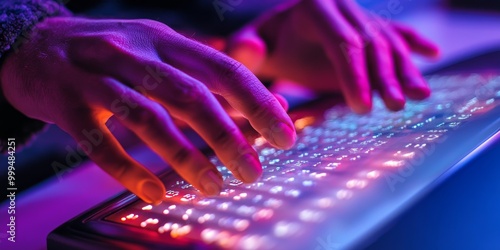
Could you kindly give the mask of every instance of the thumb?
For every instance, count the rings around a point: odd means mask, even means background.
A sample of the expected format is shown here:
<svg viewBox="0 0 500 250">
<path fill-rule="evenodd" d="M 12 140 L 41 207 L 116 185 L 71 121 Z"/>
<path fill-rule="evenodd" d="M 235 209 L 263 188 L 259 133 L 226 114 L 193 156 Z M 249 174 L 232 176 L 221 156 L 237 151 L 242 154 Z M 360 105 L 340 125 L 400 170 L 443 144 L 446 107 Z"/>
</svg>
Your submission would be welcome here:
<svg viewBox="0 0 500 250">
<path fill-rule="evenodd" d="M 255 74 L 258 72 L 265 60 L 267 51 L 266 44 L 259 35 L 254 27 L 248 27 L 233 35 L 229 40 L 226 48 L 226 52 L 229 56 L 245 65 L 249 69 Z"/>
</svg>

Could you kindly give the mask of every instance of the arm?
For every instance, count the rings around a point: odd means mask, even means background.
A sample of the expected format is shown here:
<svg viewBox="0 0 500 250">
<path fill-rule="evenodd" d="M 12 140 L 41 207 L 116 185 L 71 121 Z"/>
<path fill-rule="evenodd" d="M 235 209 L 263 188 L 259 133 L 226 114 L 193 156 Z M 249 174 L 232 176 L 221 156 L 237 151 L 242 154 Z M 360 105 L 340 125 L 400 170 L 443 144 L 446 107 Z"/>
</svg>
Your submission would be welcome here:
<svg viewBox="0 0 500 250">
<path fill-rule="evenodd" d="M 10 53 L 17 53 L 20 46 L 29 39 L 29 34 L 35 24 L 47 17 L 56 16 L 69 15 L 69 11 L 65 9 L 62 3 L 56 1 L 38 0 L 16 0 L 12 1 L 2 1 L 0 4 L 0 67 L 4 60 Z M 44 127 L 44 123 L 38 120 L 32 119 L 26 116 L 15 109 L 6 101 L 0 88 L 0 116 L 3 121 L 0 125 L 0 152 L 5 151 L 8 137 L 15 137 L 19 143 L 24 143 L 35 133 L 39 131 Z"/>
</svg>

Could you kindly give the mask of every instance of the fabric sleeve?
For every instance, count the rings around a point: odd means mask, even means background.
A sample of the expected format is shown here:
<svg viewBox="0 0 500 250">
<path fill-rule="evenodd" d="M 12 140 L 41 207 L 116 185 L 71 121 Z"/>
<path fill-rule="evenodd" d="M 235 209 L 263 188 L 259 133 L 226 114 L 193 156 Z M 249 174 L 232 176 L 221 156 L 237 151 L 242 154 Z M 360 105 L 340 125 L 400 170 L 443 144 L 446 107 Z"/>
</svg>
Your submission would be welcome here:
<svg viewBox="0 0 500 250">
<path fill-rule="evenodd" d="M 53 16 L 67 16 L 72 14 L 63 6 L 69 0 L 0 0 L 0 68 L 5 57 L 12 53 L 16 53 L 25 41 L 26 42 L 34 26 L 45 18 Z M 7 142 L 8 138 L 16 138 L 16 145 L 25 144 L 33 135 L 43 129 L 45 124 L 38 120 L 32 119 L 19 112 L 6 101 L 0 89 L 0 152 L 5 152 L 7 149 Z"/>
</svg>

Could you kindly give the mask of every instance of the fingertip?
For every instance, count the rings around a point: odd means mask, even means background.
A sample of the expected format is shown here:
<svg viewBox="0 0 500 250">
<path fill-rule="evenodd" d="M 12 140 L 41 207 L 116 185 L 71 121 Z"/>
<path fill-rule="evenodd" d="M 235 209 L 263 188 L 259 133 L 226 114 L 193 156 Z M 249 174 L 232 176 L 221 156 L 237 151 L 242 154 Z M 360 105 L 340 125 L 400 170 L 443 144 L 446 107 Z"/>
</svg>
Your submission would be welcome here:
<svg viewBox="0 0 500 250">
<path fill-rule="evenodd" d="M 283 122 L 280 122 L 276 125 L 275 125 L 272 132 L 273 132 L 272 138 L 273 140 L 271 143 L 275 146 L 282 149 L 289 149 L 293 147 L 295 143 L 296 139 L 296 132 L 294 127 Z"/>
<path fill-rule="evenodd" d="M 403 109 L 404 109 L 406 102 L 404 98 L 394 98 L 394 97 L 387 101 L 385 101 L 385 103 L 387 108 L 392 111 L 399 111 Z"/>
<path fill-rule="evenodd" d="M 409 85 L 405 87 L 405 93 L 410 99 L 415 100 L 423 100 L 427 98 L 431 95 L 431 90 L 427 85 L 419 86 L 413 85 Z"/>
<path fill-rule="evenodd" d="M 273 93 L 273 94 L 283 108 L 284 110 L 288 111 L 289 107 L 288 101 L 280 94 L 276 93 Z"/>
<path fill-rule="evenodd" d="M 372 109 L 372 98 L 371 93 L 367 92 L 365 92 L 360 96 L 359 101 L 354 101 L 354 102 L 349 104 L 349 105 L 354 112 L 358 114 L 365 114 L 369 113 Z"/>
<path fill-rule="evenodd" d="M 389 86 L 384 90 L 383 97 L 384 102 L 387 108 L 392 111 L 398 111 L 403 109 L 406 101 L 401 88 L 399 87 L 399 83 L 397 82 L 392 82 L 390 86 Z"/>
<path fill-rule="evenodd" d="M 258 156 L 247 155 L 241 158 L 238 169 L 238 171 L 242 181 L 246 183 L 252 183 L 258 179 L 262 174 L 262 167 L 260 162 L 257 157 Z"/>
<path fill-rule="evenodd" d="M 223 181 L 222 177 L 219 172 L 216 172 L 216 170 L 208 170 L 200 177 L 200 181 L 201 191 L 206 195 L 210 196 L 214 196 L 219 194 L 221 190 L 223 185 Z"/>
<path fill-rule="evenodd" d="M 435 44 L 427 41 L 424 47 L 421 52 L 422 55 L 435 59 L 439 58 L 441 55 L 441 51 L 439 47 Z"/>
<path fill-rule="evenodd" d="M 146 180 L 141 182 L 138 186 L 139 194 L 138 194 L 141 199 L 146 202 L 152 204 L 157 205 L 161 203 L 166 192 L 166 190 L 163 184 L 158 180 Z"/>
</svg>

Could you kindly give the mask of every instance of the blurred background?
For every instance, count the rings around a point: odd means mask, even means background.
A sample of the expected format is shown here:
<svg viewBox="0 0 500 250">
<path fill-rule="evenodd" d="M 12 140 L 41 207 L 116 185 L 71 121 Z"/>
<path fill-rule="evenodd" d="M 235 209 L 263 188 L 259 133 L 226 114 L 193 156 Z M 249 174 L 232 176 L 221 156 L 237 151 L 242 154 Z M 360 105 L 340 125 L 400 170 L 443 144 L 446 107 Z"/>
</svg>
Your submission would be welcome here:
<svg viewBox="0 0 500 250">
<path fill-rule="evenodd" d="M 488 159 L 500 156 L 500 148 L 498 145 L 483 154 L 482 158 L 474 161 L 465 168 L 460 170 L 434 192 L 430 193 L 424 200 L 404 214 L 387 233 L 372 245 L 372 249 L 390 249 L 394 248 L 417 249 L 500 249 L 500 243 L 496 239 L 500 234 L 500 166 L 490 166 Z M 424 72 L 439 64 L 453 61 L 489 49 L 500 47 L 500 0 L 358 0 L 358 3 L 370 11 L 391 20 L 407 23 L 436 42 L 442 48 L 442 56 L 439 62 L 430 62 L 415 58 L 418 65 Z M 103 1 L 89 0 L 85 1 L 71 0 L 67 6 L 78 15 L 98 17 L 133 18 L 148 18 L 158 20 L 189 34 L 208 36 L 226 36 L 240 27 L 271 6 L 279 4 L 282 0 L 253 1 L 241 0 L 241 7 L 225 13 L 223 21 L 213 7 L 214 0 L 183 0 L 159 1 L 149 0 Z M 22 191 L 33 187 L 54 176 L 61 177 L 77 169 L 87 158 L 77 153 L 76 144 L 69 136 L 55 126 L 49 125 L 47 129 L 21 151 L 16 152 L 16 179 L 18 190 Z M 131 133 L 123 128 L 117 128 L 114 132 L 128 151 L 141 145 L 140 141 Z M 395 3 L 400 6 L 398 13 L 389 11 Z M 1 169 L 0 180 L 7 180 L 7 172 Z M 7 162 L 7 156 L 0 156 L 1 165 Z M 6 181 L 1 181 L 4 190 Z"/>
</svg>

